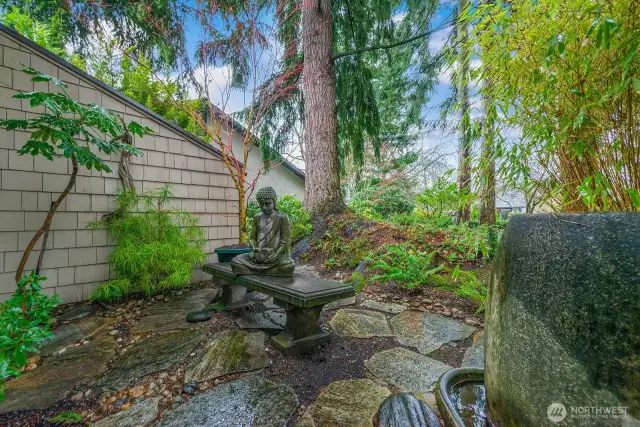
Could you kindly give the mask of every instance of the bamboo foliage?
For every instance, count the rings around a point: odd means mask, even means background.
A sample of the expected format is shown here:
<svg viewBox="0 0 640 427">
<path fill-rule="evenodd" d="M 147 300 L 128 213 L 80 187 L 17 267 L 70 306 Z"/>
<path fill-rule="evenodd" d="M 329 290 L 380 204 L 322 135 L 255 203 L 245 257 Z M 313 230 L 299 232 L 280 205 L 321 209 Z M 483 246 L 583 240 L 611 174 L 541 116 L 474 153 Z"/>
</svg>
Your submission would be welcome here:
<svg viewBox="0 0 640 427">
<path fill-rule="evenodd" d="M 116 242 L 116 247 L 109 257 L 109 262 L 117 278 L 99 287 L 92 296 L 92 300 L 115 300 L 131 294 L 141 294 L 150 295 L 169 289 L 179 289 L 187 286 L 191 281 L 192 272 L 195 265 L 203 263 L 206 257 L 204 250 L 204 232 L 198 223 L 198 218 L 188 212 L 171 209 L 172 193 L 168 185 L 138 196 L 135 191 L 125 189 L 117 195 L 113 213 L 102 220 L 92 224 L 93 228 L 106 228 L 110 239 Z"/>
<path fill-rule="evenodd" d="M 640 56 L 640 9 L 633 0 L 584 2 L 580 0 L 546 0 L 540 1 L 516 0 L 508 3 L 480 4 L 463 16 L 474 28 L 466 43 L 472 55 L 478 55 L 483 65 L 472 73 L 475 80 L 487 82 L 478 90 L 498 111 L 495 129 L 497 136 L 514 129 L 522 133 L 514 142 L 500 143 L 496 153 L 500 163 L 497 173 L 502 183 L 534 193 L 552 209 L 565 211 L 640 210 L 640 140 L 639 136 Z"/>
</svg>

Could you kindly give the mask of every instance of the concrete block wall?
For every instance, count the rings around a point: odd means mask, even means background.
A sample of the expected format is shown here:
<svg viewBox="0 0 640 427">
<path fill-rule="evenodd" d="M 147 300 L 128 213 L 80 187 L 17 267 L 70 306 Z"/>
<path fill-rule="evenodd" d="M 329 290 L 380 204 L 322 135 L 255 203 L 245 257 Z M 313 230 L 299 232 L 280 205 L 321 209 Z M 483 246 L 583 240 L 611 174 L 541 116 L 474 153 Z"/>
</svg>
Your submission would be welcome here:
<svg viewBox="0 0 640 427">
<path fill-rule="evenodd" d="M 126 121 L 134 120 L 153 129 L 156 135 L 135 139 L 135 145 L 144 151 L 144 156 L 131 158 L 131 170 L 137 190 L 142 191 L 158 188 L 167 183 L 171 184 L 176 197 L 174 207 L 190 211 L 198 216 L 207 240 L 205 249 L 209 255 L 208 261 L 213 262 L 217 259 L 212 253 L 216 247 L 237 242 L 239 233 L 238 208 L 238 195 L 219 157 L 211 147 L 165 122 L 126 98 L 103 87 L 92 79 L 61 61 L 51 58 L 28 42 L 0 28 L 0 119 L 33 117 L 39 110 L 30 108 L 27 102 L 9 98 L 18 91 L 57 90 L 56 86 L 29 82 L 29 76 L 19 71 L 22 63 L 59 78 L 69 85 L 67 92 L 73 98 L 85 104 L 96 103 L 124 117 Z M 106 260 L 113 247 L 104 230 L 87 230 L 86 225 L 110 211 L 117 190 L 121 184 L 117 174 L 120 154 L 102 157 L 110 164 L 112 172 L 108 173 L 80 169 L 76 184 L 55 215 L 51 226 L 41 274 L 49 279 L 44 283 L 45 293 L 58 293 L 64 303 L 87 300 L 95 288 L 113 277 Z M 15 272 L 25 248 L 37 230 L 41 227 L 52 200 L 58 196 L 68 182 L 71 170 L 70 161 L 66 159 L 47 160 L 42 157 L 18 156 L 17 152 L 29 138 L 30 133 L 1 130 L 0 135 L 0 301 L 6 300 L 15 290 Z M 27 264 L 27 272 L 35 268 L 41 245 L 39 241 Z M 195 271 L 193 280 L 204 278 L 202 271 Z"/>
</svg>

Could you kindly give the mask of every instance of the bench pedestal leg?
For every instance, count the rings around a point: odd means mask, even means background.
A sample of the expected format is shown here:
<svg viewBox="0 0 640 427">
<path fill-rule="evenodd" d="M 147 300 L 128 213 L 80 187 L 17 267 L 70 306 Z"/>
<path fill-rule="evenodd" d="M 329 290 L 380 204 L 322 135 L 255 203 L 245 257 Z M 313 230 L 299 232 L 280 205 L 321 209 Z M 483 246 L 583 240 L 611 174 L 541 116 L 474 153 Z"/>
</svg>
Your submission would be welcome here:
<svg viewBox="0 0 640 427">
<path fill-rule="evenodd" d="M 308 308 L 303 308 L 297 307 L 280 300 L 274 299 L 275 304 L 285 309 L 287 317 L 285 326 L 281 333 L 271 338 L 271 341 L 274 346 L 286 354 L 297 354 L 328 341 L 331 335 L 321 329 L 319 323 L 319 317 L 322 310 L 322 305 Z"/>
<path fill-rule="evenodd" d="M 221 298 L 219 302 L 225 305 L 226 308 L 231 310 L 243 308 L 251 303 L 246 298 L 247 288 L 237 285 L 230 284 L 228 281 L 221 279 L 214 279 L 215 283 L 221 287 L 223 291 Z"/>
</svg>

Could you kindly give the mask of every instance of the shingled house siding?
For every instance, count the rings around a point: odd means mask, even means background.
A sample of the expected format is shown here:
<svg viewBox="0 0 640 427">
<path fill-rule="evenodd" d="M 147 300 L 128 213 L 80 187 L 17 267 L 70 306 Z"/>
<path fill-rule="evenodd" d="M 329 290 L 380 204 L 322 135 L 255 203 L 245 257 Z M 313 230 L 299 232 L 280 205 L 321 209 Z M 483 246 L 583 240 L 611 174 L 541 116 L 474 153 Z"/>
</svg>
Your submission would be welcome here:
<svg viewBox="0 0 640 427">
<path fill-rule="evenodd" d="M 31 109 L 27 102 L 9 98 L 18 91 L 56 90 L 56 86 L 30 82 L 29 76 L 17 70 L 22 63 L 59 78 L 69 84 L 68 95 L 83 103 L 95 103 L 121 115 L 128 121 L 135 120 L 153 129 L 157 135 L 135 139 L 135 145 L 144 150 L 144 156 L 132 159 L 131 171 L 138 190 L 150 190 L 170 182 L 176 196 L 175 207 L 198 214 L 207 239 L 205 250 L 211 254 L 216 247 L 237 242 L 239 231 L 237 212 L 237 193 L 220 159 L 212 148 L 160 119 L 134 102 L 106 88 L 62 61 L 49 57 L 38 48 L 0 27 L 0 119 L 33 117 L 38 111 Z M 48 240 L 41 274 L 49 278 L 44 284 L 46 293 L 58 293 L 64 303 L 87 300 L 95 288 L 114 276 L 107 263 L 107 257 L 113 247 L 104 230 L 86 230 L 86 224 L 109 212 L 116 192 L 121 184 L 117 174 L 119 155 L 102 157 L 111 164 L 112 173 L 92 171 L 80 168 L 75 187 L 55 214 Z M 6 300 L 15 289 L 14 275 L 25 247 L 42 224 L 53 198 L 58 196 L 68 181 L 71 168 L 68 159 L 47 160 L 41 157 L 18 156 L 17 152 L 28 139 L 30 133 L 0 130 L 0 301 Z M 39 254 L 35 249 L 27 264 L 27 271 L 35 267 Z M 201 280 L 203 272 L 197 271 L 193 280 Z M 210 261 L 215 261 L 215 255 L 208 255 Z"/>
</svg>

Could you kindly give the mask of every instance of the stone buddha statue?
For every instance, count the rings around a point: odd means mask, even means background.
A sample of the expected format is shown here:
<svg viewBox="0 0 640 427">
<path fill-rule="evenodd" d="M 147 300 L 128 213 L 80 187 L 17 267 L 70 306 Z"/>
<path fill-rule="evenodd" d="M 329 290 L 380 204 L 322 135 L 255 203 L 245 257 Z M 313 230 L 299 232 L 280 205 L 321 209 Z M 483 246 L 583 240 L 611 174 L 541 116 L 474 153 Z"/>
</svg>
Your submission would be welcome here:
<svg viewBox="0 0 640 427">
<path fill-rule="evenodd" d="M 237 275 L 250 274 L 289 277 L 293 276 L 295 265 L 290 256 L 291 240 L 291 231 L 288 215 L 277 211 L 277 196 L 273 187 L 265 187 L 258 190 L 256 196 L 261 212 L 255 215 L 252 220 L 252 230 L 250 238 L 250 242 L 253 252 L 236 256 L 232 261 L 231 265 L 233 273 Z"/>
</svg>

